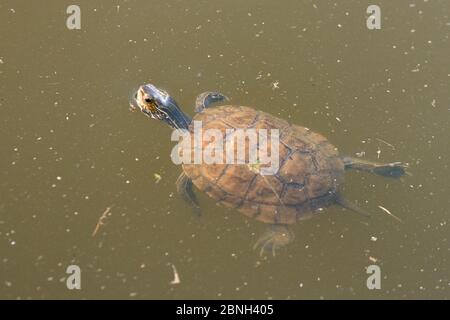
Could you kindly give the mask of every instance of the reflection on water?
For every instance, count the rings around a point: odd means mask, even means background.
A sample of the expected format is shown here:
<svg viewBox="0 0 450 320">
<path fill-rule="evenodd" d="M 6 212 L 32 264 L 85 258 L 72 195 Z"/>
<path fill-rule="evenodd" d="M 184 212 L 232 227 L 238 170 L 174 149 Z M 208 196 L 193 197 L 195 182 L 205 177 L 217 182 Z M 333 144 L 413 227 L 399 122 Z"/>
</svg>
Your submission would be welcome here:
<svg viewBox="0 0 450 320">
<path fill-rule="evenodd" d="M 244 2 L 210 1 L 115 1 L 107 4 L 99 1 L 77 1 L 81 9 L 81 30 L 66 29 L 67 5 L 58 1 L 40 2 L 4 1 L 0 5 L 0 140 L 3 152 L 0 161 L 0 298 L 73 298 L 262 298 L 291 299 L 314 298 L 445 298 L 449 296 L 448 201 L 450 101 L 448 86 L 450 75 L 449 57 L 450 5 L 447 1 L 378 1 L 382 16 L 381 30 L 368 30 L 366 24 L 368 1 L 275 1 L 249 1 Z M 324 134 L 344 154 L 382 162 L 401 161 L 409 163 L 411 175 L 397 181 L 357 172 L 347 172 L 344 195 L 373 213 L 369 221 L 338 207 L 330 207 L 315 218 L 294 226 L 296 241 L 273 258 L 261 258 L 251 248 L 266 226 L 234 211 L 216 206 L 214 201 L 199 192 L 203 216 L 195 216 L 176 193 L 175 182 L 181 170 L 170 162 L 170 128 L 128 110 L 128 98 L 140 83 L 154 82 L 171 92 L 185 112 L 193 116 L 195 95 L 206 90 L 219 90 L 231 98 L 234 104 L 249 105 Z M 381 267 L 381 290 L 366 289 L 366 268 L 373 263 Z M 65 270 L 70 265 L 80 266 L 82 290 L 67 290 Z"/>
</svg>

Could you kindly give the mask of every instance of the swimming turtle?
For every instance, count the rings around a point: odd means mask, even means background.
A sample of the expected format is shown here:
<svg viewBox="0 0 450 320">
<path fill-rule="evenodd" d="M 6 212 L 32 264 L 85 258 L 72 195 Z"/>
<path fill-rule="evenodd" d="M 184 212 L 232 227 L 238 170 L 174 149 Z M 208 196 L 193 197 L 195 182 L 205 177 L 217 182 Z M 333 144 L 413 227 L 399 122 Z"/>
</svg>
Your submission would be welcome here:
<svg viewBox="0 0 450 320">
<path fill-rule="evenodd" d="M 178 192 L 194 207 L 198 208 L 198 202 L 194 193 L 193 185 L 216 200 L 218 204 L 238 210 L 247 216 L 268 224 L 269 227 L 256 243 L 254 248 L 261 247 L 261 253 L 268 251 L 274 254 L 277 249 L 290 243 L 295 238 L 288 226 L 310 217 L 316 212 L 332 204 L 336 204 L 351 210 L 367 215 L 365 211 L 343 198 L 338 187 L 343 183 L 345 170 L 352 169 L 365 171 L 389 177 L 401 177 L 405 172 L 405 165 L 399 162 L 384 164 L 366 161 L 356 158 L 340 156 L 336 148 L 323 136 L 304 127 L 293 124 L 269 114 L 246 106 L 226 105 L 211 107 L 213 103 L 229 100 L 226 96 L 218 92 L 206 92 L 199 95 L 196 100 L 194 117 L 192 118 L 183 112 L 173 98 L 165 91 L 151 84 L 140 86 L 131 102 L 131 107 L 141 111 L 151 118 L 161 120 L 173 128 L 193 132 L 193 120 L 202 122 L 203 130 L 216 129 L 221 131 L 226 140 L 227 129 L 279 129 L 279 169 L 271 175 L 262 175 L 258 164 L 227 164 L 185 163 L 181 165 L 183 170 L 176 183 Z M 199 147 L 204 149 L 209 142 L 204 140 Z"/>
</svg>

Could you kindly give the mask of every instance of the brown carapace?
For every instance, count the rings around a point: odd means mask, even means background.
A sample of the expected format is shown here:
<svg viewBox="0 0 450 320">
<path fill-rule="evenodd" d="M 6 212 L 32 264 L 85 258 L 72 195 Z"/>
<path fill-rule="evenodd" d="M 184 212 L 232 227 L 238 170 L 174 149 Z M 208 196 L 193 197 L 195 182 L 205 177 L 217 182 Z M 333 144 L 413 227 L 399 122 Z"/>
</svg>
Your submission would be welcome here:
<svg viewBox="0 0 450 320">
<path fill-rule="evenodd" d="M 309 217 L 314 212 L 335 202 L 338 195 L 338 186 L 343 182 L 344 170 L 344 162 L 339 156 L 336 148 L 323 136 L 303 127 L 289 123 L 264 112 L 255 110 L 249 107 L 228 105 L 214 108 L 208 108 L 194 117 L 193 121 L 201 121 L 203 130 L 218 129 L 223 132 L 223 140 L 227 140 L 225 129 L 268 129 L 279 129 L 279 170 L 273 175 L 261 175 L 248 164 L 183 164 L 184 171 L 198 189 L 205 192 L 223 206 L 235 208 L 247 216 L 266 223 L 279 224 L 292 224 Z M 202 148 L 205 149 L 209 141 L 204 139 Z M 189 131 L 194 131 L 192 122 Z M 193 154 L 195 145 L 191 142 Z M 268 148 L 270 153 L 270 143 Z"/>
</svg>

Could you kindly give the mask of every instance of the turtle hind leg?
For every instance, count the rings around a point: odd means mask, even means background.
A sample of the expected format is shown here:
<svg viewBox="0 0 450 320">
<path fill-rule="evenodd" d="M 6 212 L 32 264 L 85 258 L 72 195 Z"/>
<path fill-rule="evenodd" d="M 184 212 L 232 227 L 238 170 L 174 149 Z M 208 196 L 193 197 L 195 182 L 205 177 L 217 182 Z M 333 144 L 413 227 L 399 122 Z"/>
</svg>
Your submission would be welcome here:
<svg viewBox="0 0 450 320">
<path fill-rule="evenodd" d="M 226 96 L 218 92 L 204 92 L 197 96 L 195 106 L 195 112 L 197 113 L 201 112 L 206 108 L 212 104 L 218 102 L 225 100 L 229 100 Z"/>
<path fill-rule="evenodd" d="M 342 207 L 354 212 L 358 213 L 366 217 L 370 218 L 371 216 L 371 214 L 358 206 L 354 203 L 347 200 L 340 195 L 338 194 L 336 197 L 336 203 Z"/>
<path fill-rule="evenodd" d="M 200 214 L 200 207 L 196 196 L 193 189 L 193 184 L 191 179 L 183 172 L 182 172 L 178 178 L 176 182 L 177 191 L 183 198 L 193 209 L 195 214 L 199 216 Z"/>
<path fill-rule="evenodd" d="M 370 172 L 383 176 L 388 177 L 398 178 L 404 175 L 406 172 L 407 165 L 400 162 L 387 163 L 387 164 L 372 162 L 350 157 L 343 157 L 342 160 L 344 161 L 345 169 L 351 169 Z"/>
<path fill-rule="evenodd" d="M 266 253 L 270 253 L 275 257 L 277 249 L 278 249 L 287 245 L 291 243 L 294 239 L 294 235 L 287 225 L 274 224 L 269 226 L 264 234 L 258 239 L 253 248 L 254 249 L 260 248 L 260 256 L 262 256 Z"/>
</svg>

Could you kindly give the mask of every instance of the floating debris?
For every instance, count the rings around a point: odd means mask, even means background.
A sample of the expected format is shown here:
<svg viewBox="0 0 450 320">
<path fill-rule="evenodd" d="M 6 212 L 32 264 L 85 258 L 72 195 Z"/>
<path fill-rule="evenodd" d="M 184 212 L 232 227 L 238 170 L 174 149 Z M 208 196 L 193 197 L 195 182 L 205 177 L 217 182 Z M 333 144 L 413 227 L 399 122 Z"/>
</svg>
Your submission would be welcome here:
<svg viewBox="0 0 450 320">
<path fill-rule="evenodd" d="M 379 138 L 376 138 L 376 140 L 385 144 L 392 148 L 394 150 L 395 150 L 395 146 L 384 140 Z"/>
<path fill-rule="evenodd" d="M 109 206 L 111 207 L 107 207 L 106 209 L 100 217 L 94 230 L 92 234 L 92 237 L 96 237 L 95 236 L 99 230 L 102 225 L 104 225 L 104 221 L 107 217 L 111 210 L 113 206 Z"/>
<path fill-rule="evenodd" d="M 173 271 L 174 275 L 174 279 L 170 282 L 171 285 L 175 285 L 180 283 L 181 282 L 180 279 L 179 275 L 174 264 L 171 264 Z"/>
<path fill-rule="evenodd" d="M 275 81 L 271 83 L 271 86 L 273 90 L 278 89 L 279 89 L 279 81 Z"/>
<path fill-rule="evenodd" d="M 154 173 L 155 182 L 156 184 L 159 183 L 162 178 L 161 175 L 157 174 L 159 173 Z"/>
<path fill-rule="evenodd" d="M 278 193 L 270 182 L 267 178 L 266 176 L 261 174 L 261 163 L 259 159 L 257 159 L 255 164 L 247 164 L 248 169 L 259 175 L 271 189 L 279 201 L 281 205 L 285 206 L 285 205 L 281 199 L 280 195 Z"/>
<path fill-rule="evenodd" d="M 402 223 L 404 222 L 399 218 L 393 214 L 387 209 L 384 207 L 380 205 L 377 206 L 386 213 L 391 216 L 398 221 Z"/>
</svg>

